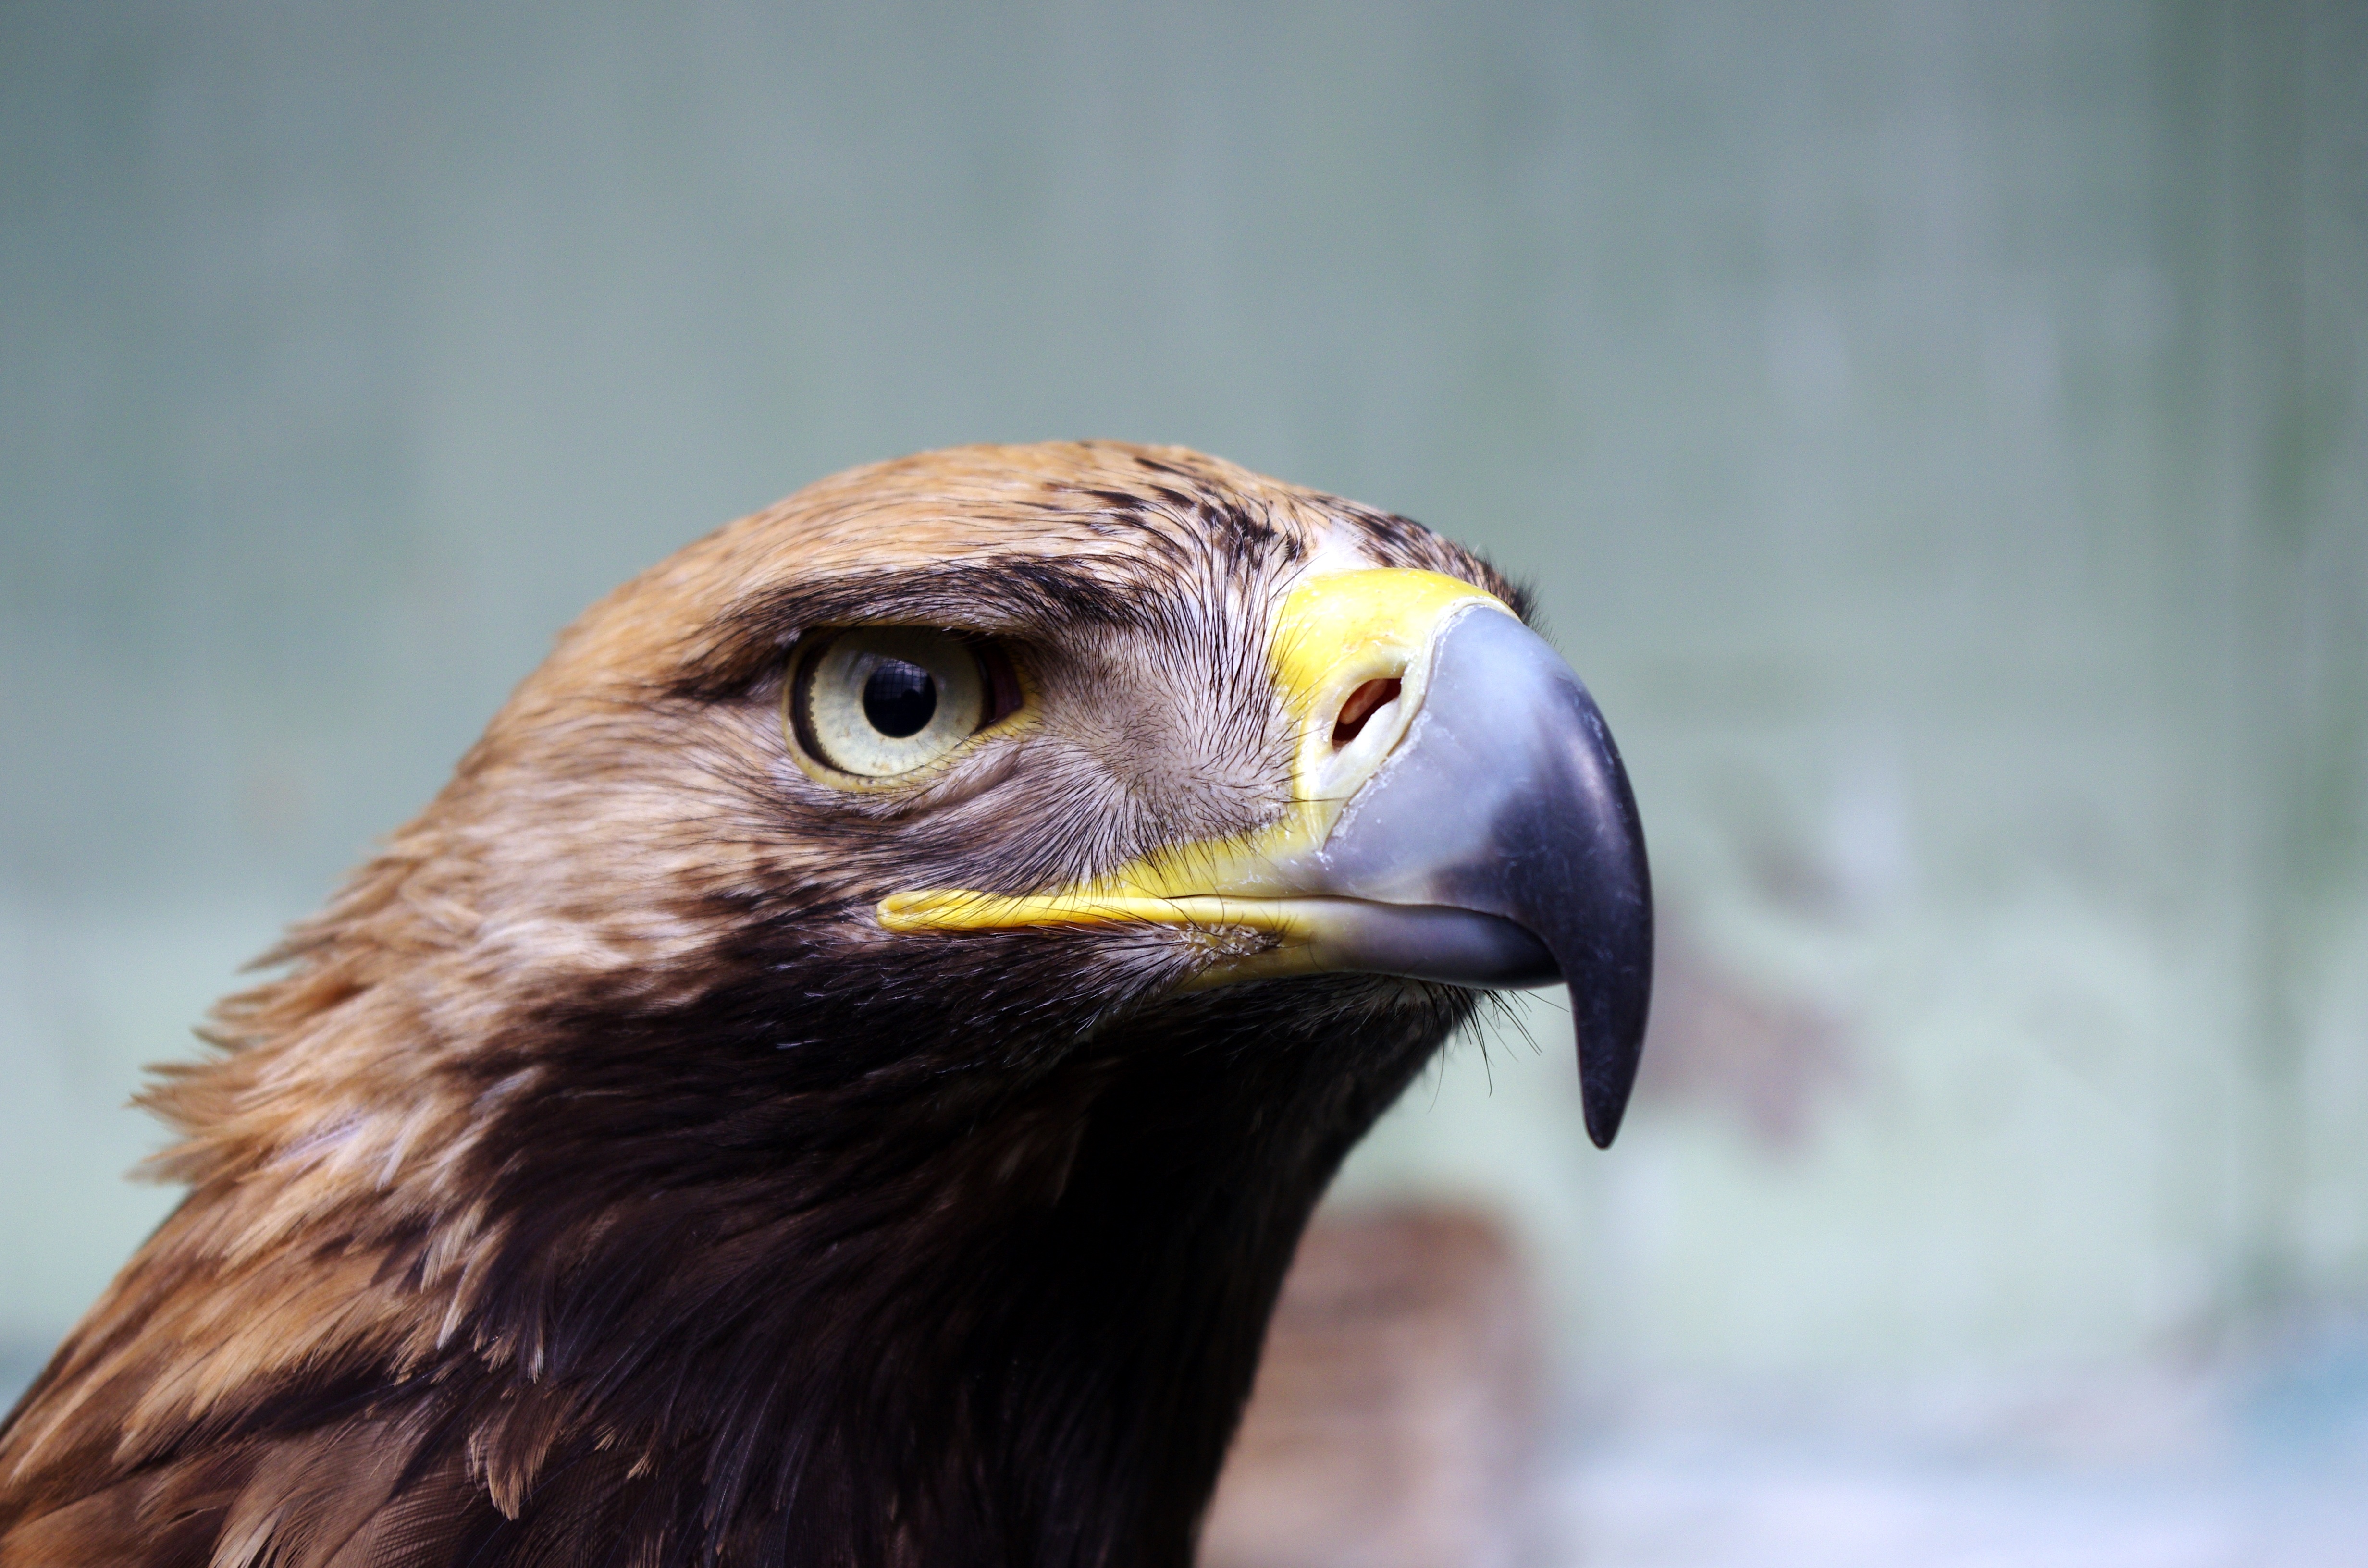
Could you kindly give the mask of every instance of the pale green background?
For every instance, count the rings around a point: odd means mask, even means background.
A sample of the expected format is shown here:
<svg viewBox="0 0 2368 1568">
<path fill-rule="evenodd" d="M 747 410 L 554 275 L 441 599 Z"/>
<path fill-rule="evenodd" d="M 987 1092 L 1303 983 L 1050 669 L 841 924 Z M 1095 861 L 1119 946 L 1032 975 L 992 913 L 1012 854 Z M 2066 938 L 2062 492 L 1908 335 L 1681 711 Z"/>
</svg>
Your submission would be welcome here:
<svg viewBox="0 0 2368 1568">
<path fill-rule="evenodd" d="M 2368 11 L 2338 5 L 1217 6 L 270 6 L 8 4 L 0 16 L 0 1332 L 12 1383 L 71 1322 L 169 1199 L 119 1177 L 157 1135 L 123 1100 L 250 958 L 427 794 L 564 620 L 615 581 L 712 526 L 844 465 L 943 443 L 1086 435 L 1182 442 L 1426 519 L 1528 576 L 1625 744 L 1671 915 L 1659 1072 L 1610 1156 L 1584 1146 L 1562 1016 L 1458 1058 L 1359 1159 L 1354 1188 L 1475 1191 L 1518 1217 L 1545 1270 L 1566 1367 L 1591 1383 L 2068 1375 L 2218 1351 L 2357 1312 L 2368 1284 Z"/>
</svg>

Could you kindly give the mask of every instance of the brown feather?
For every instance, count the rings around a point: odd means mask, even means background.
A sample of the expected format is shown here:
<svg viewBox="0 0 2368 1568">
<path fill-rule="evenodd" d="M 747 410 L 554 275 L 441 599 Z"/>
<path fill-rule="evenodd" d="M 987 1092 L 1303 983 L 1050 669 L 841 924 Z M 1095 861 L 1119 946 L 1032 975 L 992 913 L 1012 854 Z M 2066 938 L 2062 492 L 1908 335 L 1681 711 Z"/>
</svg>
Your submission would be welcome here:
<svg viewBox="0 0 2368 1568">
<path fill-rule="evenodd" d="M 1169 933 L 1038 934 L 899 946 L 861 914 L 900 886 L 1042 887 L 1272 817 L 1287 792 L 1281 715 L 1263 676 L 1265 607 L 1314 551 L 1461 574 L 1510 597 L 1487 567 L 1414 524 L 1178 449 L 1092 443 L 939 452 L 838 474 L 687 548 L 593 606 L 505 705 L 432 804 L 264 960 L 281 972 L 216 1010 L 205 1059 L 161 1068 L 143 1099 L 179 1136 L 149 1171 L 190 1191 L 74 1331 L 0 1432 L 0 1563 L 367 1565 L 591 1562 L 1182 1562 L 1292 1244 L 1335 1163 L 1469 1008 L 1461 993 L 1397 981 L 1320 979 L 1163 1001 L 1190 960 Z M 787 761 L 776 706 L 787 650 L 804 631 L 858 619 L 930 624 L 1013 639 L 1042 697 L 1042 722 L 904 796 L 831 792 Z"/>
</svg>

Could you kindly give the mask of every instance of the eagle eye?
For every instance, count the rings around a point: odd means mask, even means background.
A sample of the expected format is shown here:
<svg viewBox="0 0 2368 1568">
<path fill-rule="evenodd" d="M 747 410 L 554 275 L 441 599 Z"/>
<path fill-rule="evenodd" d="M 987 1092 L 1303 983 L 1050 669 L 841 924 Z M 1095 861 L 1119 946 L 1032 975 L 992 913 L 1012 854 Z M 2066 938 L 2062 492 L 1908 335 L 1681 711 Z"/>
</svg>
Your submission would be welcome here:
<svg viewBox="0 0 2368 1568">
<path fill-rule="evenodd" d="M 836 774 L 863 778 L 886 778 L 911 772 L 939 758 L 1020 706 L 1020 690 L 1008 658 L 992 641 L 929 629 L 905 627 L 856 627 L 824 635 L 796 661 L 785 700 L 788 736 L 805 757 Z"/>
</svg>

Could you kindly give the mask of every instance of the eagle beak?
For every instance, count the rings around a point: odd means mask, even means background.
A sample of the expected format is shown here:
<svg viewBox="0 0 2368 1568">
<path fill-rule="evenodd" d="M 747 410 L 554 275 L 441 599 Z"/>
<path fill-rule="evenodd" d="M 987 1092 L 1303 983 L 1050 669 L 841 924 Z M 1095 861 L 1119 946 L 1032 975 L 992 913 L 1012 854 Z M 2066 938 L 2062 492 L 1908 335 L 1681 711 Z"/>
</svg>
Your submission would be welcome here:
<svg viewBox="0 0 2368 1568">
<path fill-rule="evenodd" d="M 1494 951 L 1474 951 L 1471 970 L 1456 972 L 1463 952 L 1442 946 L 1439 962 L 1367 965 L 1474 985 L 1520 985 L 1563 980 L 1571 994 L 1588 1134 L 1600 1148 L 1611 1144 L 1636 1075 L 1649 1003 L 1653 936 L 1649 872 L 1641 823 L 1615 744 L 1589 692 L 1551 646 L 1509 614 L 1477 608 L 1442 627 L 1433 651 L 1424 702 L 1391 757 L 1349 802 L 1319 855 L 1324 892 L 1356 901 L 1352 910 L 1433 909 L 1493 918 L 1489 927 L 1466 920 L 1470 948 L 1483 949 L 1482 930 L 1520 932 L 1531 951 L 1502 939 Z M 1382 921 L 1367 936 L 1383 960 L 1395 936 Z M 1343 945 L 1353 949 L 1359 937 L 1355 918 L 1341 921 Z"/>
<path fill-rule="evenodd" d="M 1292 805 L 1278 822 L 1236 840 L 1177 846 L 1076 889 L 1018 897 L 945 890 L 896 894 L 879 905 L 882 925 L 899 931 L 1145 922 L 1200 932 L 1211 955 L 1194 987 L 1313 972 L 1372 971 L 1492 989 L 1565 983 L 1571 995 L 1588 1131 L 1599 1147 L 1612 1142 L 1634 1080 L 1649 1004 L 1653 937 L 1649 873 L 1640 820 L 1617 749 L 1591 697 L 1568 665 L 1500 602 L 1456 578 L 1387 568 L 1307 580 L 1276 613 L 1271 661 L 1277 689 L 1298 730 Z"/>
</svg>

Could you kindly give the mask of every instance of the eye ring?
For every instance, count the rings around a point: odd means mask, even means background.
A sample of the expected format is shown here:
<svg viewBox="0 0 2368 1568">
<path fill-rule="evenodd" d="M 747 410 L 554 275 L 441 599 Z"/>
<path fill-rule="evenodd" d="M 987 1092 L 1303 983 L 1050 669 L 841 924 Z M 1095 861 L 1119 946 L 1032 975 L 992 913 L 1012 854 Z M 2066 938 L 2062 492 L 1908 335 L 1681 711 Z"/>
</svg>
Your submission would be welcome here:
<svg viewBox="0 0 2368 1568">
<path fill-rule="evenodd" d="M 1024 692 L 1012 660 L 996 639 L 969 633 L 908 626 L 854 626 L 813 634 L 793 658 L 783 695 L 783 731 L 797 759 L 811 776 L 842 788 L 892 782 L 917 772 L 958 749 L 973 736 L 1010 716 L 1024 704 Z"/>
</svg>

